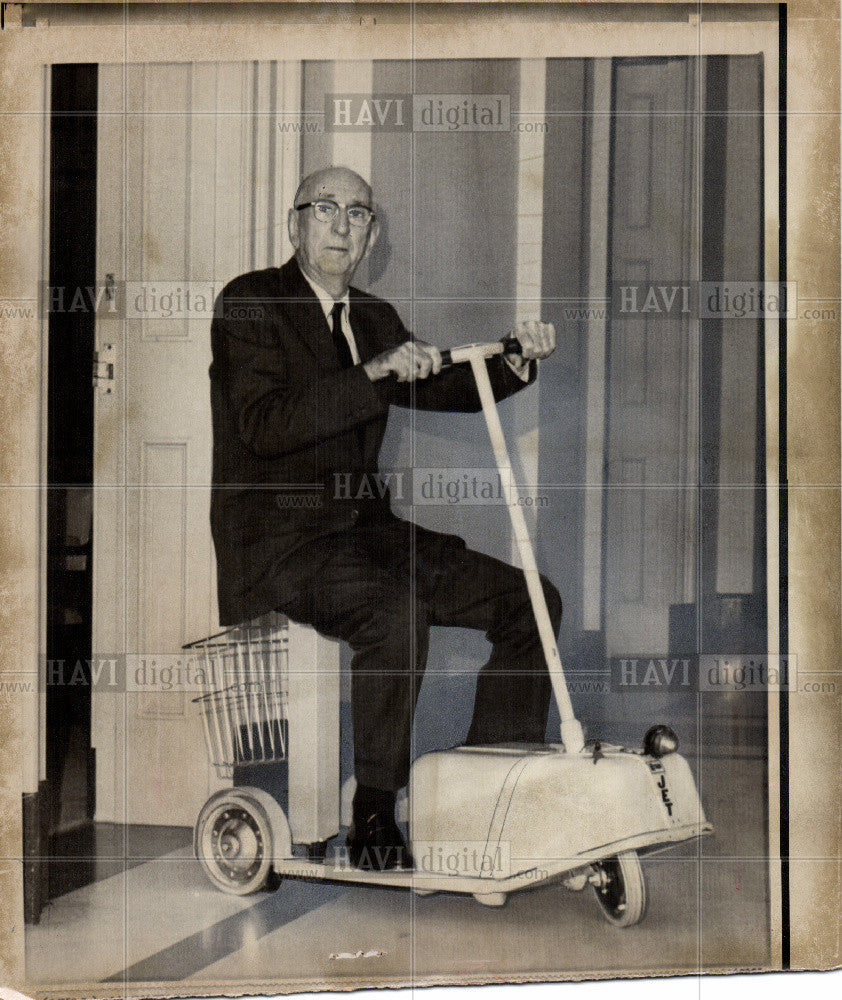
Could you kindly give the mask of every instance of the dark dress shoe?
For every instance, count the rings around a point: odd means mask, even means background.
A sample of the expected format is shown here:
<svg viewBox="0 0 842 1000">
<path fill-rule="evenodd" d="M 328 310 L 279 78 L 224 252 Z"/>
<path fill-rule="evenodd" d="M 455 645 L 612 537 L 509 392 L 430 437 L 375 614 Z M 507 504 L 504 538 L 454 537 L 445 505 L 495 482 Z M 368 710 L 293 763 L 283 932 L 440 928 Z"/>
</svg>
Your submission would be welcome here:
<svg viewBox="0 0 842 1000">
<path fill-rule="evenodd" d="M 353 866 L 362 870 L 381 871 L 413 868 L 413 860 L 402 834 L 393 817 L 375 812 L 361 822 L 354 821 L 348 831 L 346 842 L 349 852 L 349 858 Z"/>
</svg>

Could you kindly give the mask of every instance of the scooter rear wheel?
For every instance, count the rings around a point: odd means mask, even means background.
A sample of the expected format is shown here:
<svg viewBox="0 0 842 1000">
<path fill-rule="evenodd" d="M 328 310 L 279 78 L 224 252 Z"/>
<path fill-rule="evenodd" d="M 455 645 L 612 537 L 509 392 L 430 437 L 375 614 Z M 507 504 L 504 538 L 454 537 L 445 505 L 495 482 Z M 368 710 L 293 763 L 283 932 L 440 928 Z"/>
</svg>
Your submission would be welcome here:
<svg viewBox="0 0 842 1000">
<path fill-rule="evenodd" d="M 263 888 L 270 876 L 273 853 L 271 823 L 259 801 L 238 788 L 227 795 L 214 797 L 206 803 L 197 821 L 197 843 L 200 863 L 206 875 L 216 887 L 229 894 L 244 895 L 253 893 Z"/>
<path fill-rule="evenodd" d="M 590 878 L 601 912 L 607 921 L 619 927 L 629 927 L 638 923 L 644 918 L 646 907 L 646 890 L 644 876 L 637 851 L 631 850 L 592 864 L 593 872 Z"/>
</svg>

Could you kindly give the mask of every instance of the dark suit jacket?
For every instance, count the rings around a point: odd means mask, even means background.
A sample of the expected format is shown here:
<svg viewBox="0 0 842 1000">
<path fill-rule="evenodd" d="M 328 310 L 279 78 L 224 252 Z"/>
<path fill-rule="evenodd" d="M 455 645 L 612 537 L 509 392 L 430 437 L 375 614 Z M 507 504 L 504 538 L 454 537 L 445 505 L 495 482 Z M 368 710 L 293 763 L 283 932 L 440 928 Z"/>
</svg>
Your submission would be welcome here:
<svg viewBox="0 0 842 1000">
<path fill-rule="evenodd" d="M 335 495 L 334 474 L 375 472 L 390 404 L 440 410 L 476 411 L 481 408 L 468 364 L 454 366 L 437 376 L 414 383 L 414 399 L 409 385 L 391 378 L 372 383 L 361 365 L 342 370 L 338 365 L 329 327 L 321 306 L 293 258 L 282 267 L 250 272 L 231 281 L 219 295 L 211 330 L 213 361 L 210 369 L 213 430 L 213 478 L 211 524 L 217 560 L 220 624 L 235 624 L 283 606 L 314 568 L 307 552 L 308 542 L 351 529 L 360 517 L 360 501 Z M 391 304 L 351 287 L 349 316 L 362 362 L 411 338 Z M 496 398 L 502 399 L 525 385 L 499 356 L 488 363 Z M 388 495 L 377 505 L 376 516 L 393 520 Z M 535 377 L 533 361 L 529 381 Z"/>
</svg>

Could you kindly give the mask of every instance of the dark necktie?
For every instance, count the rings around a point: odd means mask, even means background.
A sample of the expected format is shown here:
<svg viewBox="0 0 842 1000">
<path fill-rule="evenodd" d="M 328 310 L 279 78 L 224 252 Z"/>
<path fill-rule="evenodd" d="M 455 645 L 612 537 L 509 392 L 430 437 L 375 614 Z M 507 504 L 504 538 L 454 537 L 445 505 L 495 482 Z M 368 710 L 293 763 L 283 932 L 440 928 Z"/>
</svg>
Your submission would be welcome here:
<svg viewBox="0 0 842 1000">
<path fill-rule="evenodd" d="M 335 302 L 330 314 L 332 334 L 333 341 L 339 363 L 342 369 L 352 367 L 354 363 L 350 347 L 348 341 L 343 332 L 341 319 L 344 306 L 344 302 Z"/>
</svg>

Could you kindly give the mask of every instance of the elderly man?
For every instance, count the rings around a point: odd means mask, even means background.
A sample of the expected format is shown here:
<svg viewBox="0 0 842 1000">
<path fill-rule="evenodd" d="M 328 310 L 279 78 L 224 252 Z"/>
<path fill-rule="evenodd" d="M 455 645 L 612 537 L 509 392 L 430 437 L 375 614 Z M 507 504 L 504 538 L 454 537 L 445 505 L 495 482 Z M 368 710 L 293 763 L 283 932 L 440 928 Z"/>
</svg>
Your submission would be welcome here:
<svg viewBox="0 0 842 1000">
<path fill-rule="evenodd" d="M 377 239 L 379 226 L 369 185 L 353 171 L 333 166 L 302 180 L 287 219 L 294 255 L 284 266 L 241 275 L 224 288 L 212 326 L 213 363 L 210 370 L 214 442 L 211 522 L 217 556 L 220 622 L 228 626 L 274 609 L 351 645 L 353 743 L 357 786 L 347 843 L 351 862 L 358 867 L 408 867 L 412 864 L 394 814 L 395 794 L 408 780 L 413 714 L 423 674 L 431 624 L 482 629 L 493 645 L 490 658 L 479 674 L 468 743 L 543 742 L 551 688 L 522 571 L 468 548 L 460 538 L 427 530 L 392 514 L 388 490 L 358 488 L 375 476 L 390 405 L 476 412 L 481 406 L 467 365 L 442 370 L 438 349 L 412 337 L 391 305 L 349 285 L 355 272 Z M 521 357 L 496 357 L 487 364 L 496 397 L 501 400 L 535 379 L 535 361 L 555 349 L 554 327 L 530 321 L 510 330 L 522 343 Z M 562 606 L 555 587 L 544 581 L 553 624 L 558 629 Z"/>
</svg>

